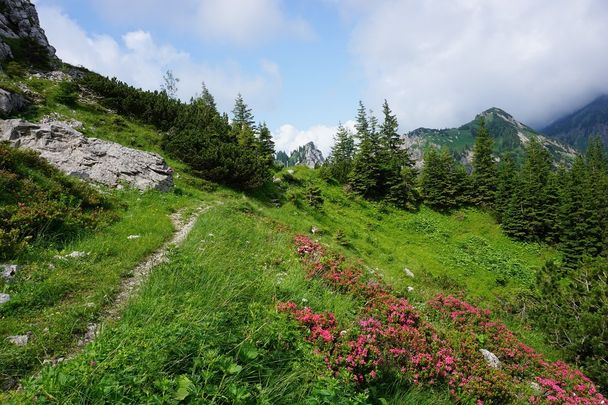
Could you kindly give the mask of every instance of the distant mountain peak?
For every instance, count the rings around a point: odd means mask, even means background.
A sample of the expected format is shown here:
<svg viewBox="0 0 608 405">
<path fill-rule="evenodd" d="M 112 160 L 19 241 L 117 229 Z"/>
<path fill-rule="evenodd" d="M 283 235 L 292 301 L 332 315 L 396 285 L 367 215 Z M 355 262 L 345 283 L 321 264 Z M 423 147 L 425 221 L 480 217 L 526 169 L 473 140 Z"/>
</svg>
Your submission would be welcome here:
<svg viewBox="0 0 608 405">
<path fill-rule="evenodd" d="M 445 129 L 437 129 L 419 128 L 405 135 L 404 140 L 418 166 L 422 166 L 423 153 L 428 146 L 439 147 L 447 147 L 461 163 L 470 167 L 473 155 L 472 151 L 476 135 L 480 125 L 482 116 L 486 126 L 494 140 L 495 155 L 499 156 L 511 151 L 519 160 L 523 159 L 525 148 L 532 138 L 537 138 L 551 154 L 556 162 L 569 162 L 575 157 L 577 152 L 573 148 L 543 136 L 533 129 L 517 120 L 509 113 L 497 107 L 492 107 L 477 114 L 473 120 L 457 128 Z"/>
<path fill-rule="evenodd" d="M 595 136 L 599 136 L 604 145 L 608 145 L 608 93 L 598 97 L 588 104 L 581 108 L 555 121 L 542 130 L 550 137 L 569 144 L 581 150 L 586 149 L 590 139 Z"/>
<path fill-rule="evenodd" d="M 325 160 L 321 151 L 316 147 L 315 143 L 311 141 L 291 152 L 289 156 L 286 153 L 282 152 L 277 153 L 277 160 L 286 166 L 293 166 L 304 165 L 313 168 L 324 163 Z"/>
</svg>

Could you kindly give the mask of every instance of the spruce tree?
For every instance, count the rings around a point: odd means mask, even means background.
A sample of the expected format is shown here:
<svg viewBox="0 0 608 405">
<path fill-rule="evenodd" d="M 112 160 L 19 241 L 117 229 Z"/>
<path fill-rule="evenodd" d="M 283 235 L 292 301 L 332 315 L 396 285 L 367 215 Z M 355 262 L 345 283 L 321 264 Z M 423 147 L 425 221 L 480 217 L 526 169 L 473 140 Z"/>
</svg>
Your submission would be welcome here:
<svg viewBox="0 0 608 405">
<path fill-rule="evenodd" d="M 232 112 L 233 114 L 233 125 L 237 127 L 242 128 L 246 126 L 253 130 L 255 121 L 251 110 L 245 102 L 241 94 L 239 93 L 235 101 L 235 105 Z"/>
<path fill-rule="evenodd" d="M 465 193 L 467 186 L 467 176 L 466 171 L 462 165 L 458 165 L 447 149 L 445 148 L 439 151 L 431 146 L 425 153 L 423 169 L 420 178 L 420 184 L 422 195 L 424 202 L 432 208 L 441 211 L 448 211 L 460 207 L 466 202 Z"/>
<path fill-rule="evenodd" d="M 260 158 L 267 167 L 272 168 L 274 164 L 275 145 L 273 141 L 271 132 L 267 126 L 268 125 L 264 122 L 259 125 L 258 130 L 258 139 L 260 150 Z"/>
<path fill-rule="evenodd" d="M 497 220 L 500 224 L 502 222 L 512 196 L 515 191 L 515 185 L 517 173 L 517 167 L 512 153 L 507 153 L 503 158 L 498 167 L 497 180 L 497 187 L 496 196 L 494 204 L 495 209 L 494 209 Z"/>
<path fill-rule="evenodd" d="M 356 136 L 359 141 L 358 149 L 353 160 L 353 166 L 349 178 L 349 184 L 354 192 L 366 198 L 372 199 L 377 197 L 377 180 L 379 176 L 380 168 L 378 162 L 378 156 L 377 152 L 378 146 L 376 139 L 377 135 L 374 130 L 370 126 L 364 105 L 360 100 L 356 124 Z"/>
<path fill-rule="evenodd" d="M 342 184 L 346 183 L 352 168 L 355 146 L 353 137 L 350 131 L 340 123 L 339 123 L 334 143 L 328 163 L 328 169 L 331 177 L 332 177 Z"/>
<path fill-rule="evenodd" d="M 494 157 L 492 156 L 493 146 L 493 141 L 485 125 L 483 116 L 480 121 L 480 125 L 476 135 L 476 139 L 473 151 L 473 161 L 472 184 L 474 188 L 473 203 L 479 206 L 490 208 L 494 206 L 497 183 L 497 166 Z"/>
</svg>

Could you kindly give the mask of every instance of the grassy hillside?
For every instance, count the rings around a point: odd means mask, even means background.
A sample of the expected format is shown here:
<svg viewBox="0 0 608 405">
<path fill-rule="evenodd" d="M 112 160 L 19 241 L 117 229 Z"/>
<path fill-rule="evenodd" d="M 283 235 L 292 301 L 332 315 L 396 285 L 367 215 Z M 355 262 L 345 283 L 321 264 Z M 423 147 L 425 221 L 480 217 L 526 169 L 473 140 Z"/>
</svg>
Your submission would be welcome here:
<svg viewBox="0 0 608 405">
<path fill-rule="evenodd" d="M 345 193 L 340 186 L 325 183 L 314 170 L 303 168 L 277 173 L 279 181 L 254 194 L 243 194 L 192 178 L 183 164 L 168 160 L 176 170 L 176 189 L 171 193 L 101 190 L 115 203 L 110 211 L 115 221 L 67 240 L 34 244 L 14 259 L 25 266 L 15 279 L 0 286 L 12 299 L 0 308 L 0 377 L 5 389 L 22 383 L 22 390 L 0 392 L 0 403 L 249 403 L 276 404 L 404 403 L 429 404 L 452 403 L 458 396 L 465 403 L 473 397 L 455 395 L 445 380 L 417 385 L 407 378 L 357 384 L 348 370 L 336 372 L 326 355 L 328 348 L 320 339 L 310 339 L 316 333 L 279 309 L 289 301 L 306 311 L 306 319 L 325 322 L 329 312 L 338 321 L 332 328 L 336 342 L 356 335 L 361 317 L 369 315 L 371 299 L 361 298 L 361 289 L 338 288 L 325 278 L 311 275 L 309 263 L 298 254 L 294 242 L 295 235 L 310 235 L 332 254 L 316 258 L 331 264 L 338 254 L 368 281 L 394 299 L 407 298 L 421 331 L 456 350 L 461 341 L 483 374 L 493 377 L 497 393 L 479 391 L 480 397 L 519 402 L 526 395 L 534 395 L 526 379 L 512 384 L 513 376 L 486 367 L 478 349 L 495 345 L 490 329 L 474 329 L 482 325 L 507 325 L 515 332 L 507 343 L 514 346 L 517 338 L 552 361 L 562 356 L 543 343 L 543 336 L 527 324 L 519 298 L 529 293 L 538 267 L 560 253 L 541 245 L 515 242 L 505 237 L 490 215 L 472 208 L 445 215 L 423 208 L 411 213 L 361 200 Z M 22 81 L 41 96 L 38 105 L 22 115 L 32 121 L 50 113 L 83 122 L 85 134 L 160 153 L 160 135 L 151 128 L 100 107 L 91 96 L 83 96 L 71 107 L 57 102 L 58 83 L 36 78 Z M 208 206 L 184 245 L 171 249 L 168 262 L 155 268 L 139 293 L 133 296 L 119 319 L 102 319 L 103 312 L 111 305 L 122 281 L 130 276 L 135 265 L 172 236 L 170 214 L 181 208 L 190 211 L 199 206 Z M 455 295 L 479 307 L 492 309 L 494 315 L 474 325 L 455 325 L 430 304 L 438 294 Z M 91 322 L 101 322 L 101 333 L 94 342 L 80 349 L 76 343 Z M 27 346 L 15 346 L 6 337 L 31 333 Z M 84 257 L 65 259 L 58 258 L 73 251 L 86 252 Z M 66 356 L 72 358 L 53 367 L 44 360 L 58 360 Z M 310 193 L 318 187 L 322 203 Z M 534 356 L 535 372 L 543 372 Z"/>
</svg>

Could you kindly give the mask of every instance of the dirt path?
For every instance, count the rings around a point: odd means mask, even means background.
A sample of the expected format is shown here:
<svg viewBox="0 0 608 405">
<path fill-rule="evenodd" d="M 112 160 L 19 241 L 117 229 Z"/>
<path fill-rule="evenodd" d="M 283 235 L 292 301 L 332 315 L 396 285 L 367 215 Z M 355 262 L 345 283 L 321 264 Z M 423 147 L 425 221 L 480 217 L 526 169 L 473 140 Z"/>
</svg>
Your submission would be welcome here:
<svg viewBox="0 0 608 405">
<path fill-rule="evenodd" d="M 78 347 L 82 347 L 91 342 L 97 337 L 100 331 L 100 325 L 119 319 L 121 313 L 129 299 L 135 294 L 148 277 L 152 269 L 161 264 L 167 262 L 169 249 L 173 246 L 177 246 L 184 242 L 194 227 L 199 217 L 214 206 L 211 205 L 198 207 L 189 217 L 183 218 L 184 210 L 178 211 L 169 216 L 175 229 L 174 233 L 171 239 L 163 244 L 159 249 L 147 257 L 133 269 L 133 276 L 122 280 L 119 291 L 114 300 L 108 307 L 103 310 L 98 323 L 90 323 L 85 334 L 78 342 Z M 63 357 L 45 360 L 45 361 L 54 365 L 61 362 L 71 359 L 77 355 L 80 350 L 77 349 Z"/>
</svg>

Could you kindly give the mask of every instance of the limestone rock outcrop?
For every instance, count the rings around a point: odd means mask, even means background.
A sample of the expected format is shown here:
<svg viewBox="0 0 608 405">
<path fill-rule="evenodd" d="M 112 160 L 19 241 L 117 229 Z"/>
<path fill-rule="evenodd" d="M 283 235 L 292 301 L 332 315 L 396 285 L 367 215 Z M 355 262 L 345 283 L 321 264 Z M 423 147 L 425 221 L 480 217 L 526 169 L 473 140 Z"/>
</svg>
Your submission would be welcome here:
<svg viewBox="0 0 608 405">
<path fill-rule="evenodd" d="M 30 149 L 40 153 L 40 156 L 65 173 L 85 180 L 99 183 L 114 187 L 120 187 L 125 184 L 141 190 L 154 189 L 165 191 L 170 190 L 173 184 L 173 170 L 167 166 L 162 157 L 154 153 L 145 152 L 125 147 L 116 143 L 92 138 L 88 138 L 65 123 L 57 121 L 47 123 L 35 124 L 17 119 L 0 121 L 0 141 L 8 141 L 12 146 Z"/>
<path fill-rule="evenodd" d="M 38 15 L 34 5 L 28 0 L 0 0 L 0 60 L 4 60 L 14 56 L 10 46 L 6 39 L 13 40 L 25 39 L 33 41 L 46 50 L 50 59 L 55 59 L 55 50 L 49 43 L 44 31 L 40 26 Z"/>
</svg>

